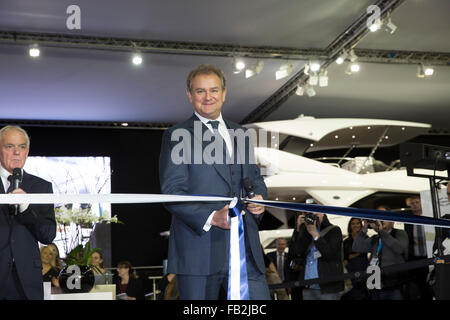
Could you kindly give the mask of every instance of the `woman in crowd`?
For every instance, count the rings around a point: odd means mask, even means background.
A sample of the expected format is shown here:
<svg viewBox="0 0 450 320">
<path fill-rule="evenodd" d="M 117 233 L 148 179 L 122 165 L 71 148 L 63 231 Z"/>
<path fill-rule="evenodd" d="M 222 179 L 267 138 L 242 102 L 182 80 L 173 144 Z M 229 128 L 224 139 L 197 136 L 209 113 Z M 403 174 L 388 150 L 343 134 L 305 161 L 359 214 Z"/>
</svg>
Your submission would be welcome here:
<svg viewBox="0 0 450 320">
<path fill-rule="evenodd" d="M 59 275 L 60 269 L 56 268 L 57 267 L 52 266 L 52 262 L 54 259 L 53 251 L 47 246 L 43 246 L 45 247 L 41 247 L 40 251 L 42 266 L 42 270 L 43 282 L 52 282 L 53 287 L 54 286 L 59 287 L 58 277 Z"/>
<path fill-rule="evenodd" d="M 139 278 L 135 277 L 133 273 L 132 266 L 129 261 L 121 261 L 117 267 L 118 277 L 116 280 L 116 292 L 119 297 L 123 296 L 122 297 L 127 300 L 144 300 L 144 296 L 143 287 L 141 282 Z"/>
<path fill-rule="evenodd" d="M 95 274 L 104 274 L 105 272 L 104 266 L 103 263 L 104 263 L 103 256 L 102 252 L 98 251 L 96 251 L 91 255 L 91 259 L 90 263 L 97 268 L 93 268 L 94 275 Z"/>
<path fill-rule="evenodd" d="M 52 266 L 56 268 L 61 269 L 66 265 L 60 257 L 59 249 L 55 243 L 52 243 L 48 245 L 49 249 L 51 249 L 53 254 Z"/>
<path fill-rule="evenodd" d="M 349 273 L 353 272 L 362 271 L 366 270 L 368 266 L 369 262 L 368 263 L 367 253 L 359 253 L 353 252 L 352 248 L 354 240 L 357 235 L 362 227 L 362 220 L 358 218 L 350 218 L 347 228 L 348 236 L 343 242 L 344 252 L 344 265 Z M 358 280 L 352 279 L 352 289 L 344 295 L 342 296 L 342 300 L 363 300 L 368 299 L 368 292 L 365 285 L 365 280 Z"/>
</svg>

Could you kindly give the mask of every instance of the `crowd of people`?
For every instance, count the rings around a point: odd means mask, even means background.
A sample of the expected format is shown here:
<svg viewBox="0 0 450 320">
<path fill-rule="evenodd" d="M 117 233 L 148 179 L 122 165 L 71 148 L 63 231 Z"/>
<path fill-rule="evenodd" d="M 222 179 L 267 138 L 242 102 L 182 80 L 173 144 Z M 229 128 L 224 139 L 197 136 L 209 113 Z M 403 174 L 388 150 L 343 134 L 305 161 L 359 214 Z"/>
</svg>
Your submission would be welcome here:
<svg viewBox="0 0 450 320">
<path fill-rule="evenodd" d="M 300 214 L 287 251 L 286 239 L 277 239 L 277 250 L 266 257 L 275 265 L 280 280 L 277 282 L 292 283 L 296 281 L 302 281 L 299 286 L 285 286 L 291 300 L 431 300 L 436 298 L 433 285 L 433 268 L 428 266 L 411 268 L 405 271 L 381 272 L 381 284 L 377 287 L 367 286 L 367 277 L 359 277 L 344 281 L 344 274 L 357 272 L 364 275 L 369 266 L 387 267 L 412 261 L 428 259 L 424 225 L 404 224 L 404 229 L 394 228 L 394 222 L 389 221 L 367 220 L 356 218 L 349 218 L 346 237 L 343 237 L 340 227 L 331 225 L 325 214 Z M 412 214 L 420 216 L 422 212 L 420 197 L 414 196 L 406 200 Z M 441 241 L 448 244 L 449 233 L 445 228 Z M 392 210 L 387 205 L 380 205 L 375 209 L 387 211 Z M 432 249 L 436 254 L 437 245 L 436 239 Z M 372 237 L 368 235 L 369 228 L 373 230 Z M 450 201 L 450 183 L 447 188 Z M 268 279 L 268 284 L 277 283 Z M 442 218 L 450 218 L 447 214 Z"/>
<path fill-rule="evenodd" d="M 116 293 L 117 299 L 124 300 L 144 300 L 144 294 L 143 281 L 137 275 L 132 265 L 129 261 L 122 261 L 117 264 L 116 270 L 112 270 L 113 282 L 116 286 Z M 60 288 L 59 277 L 61 271 L 66 265 L 64 261 L 60 256 L 58 247 L 54 242 L 46 246 L 42 246 L 40 249 L 42 268 L 42 278 L 43 282 L 51 282 L 51 286 L 54 288 Z M 103 252 L 99 250 L 92 253 L 89 264 L 94 275 L 102 275 L 107 276 L 108 271 L 104 266 Z"/>
</svg>

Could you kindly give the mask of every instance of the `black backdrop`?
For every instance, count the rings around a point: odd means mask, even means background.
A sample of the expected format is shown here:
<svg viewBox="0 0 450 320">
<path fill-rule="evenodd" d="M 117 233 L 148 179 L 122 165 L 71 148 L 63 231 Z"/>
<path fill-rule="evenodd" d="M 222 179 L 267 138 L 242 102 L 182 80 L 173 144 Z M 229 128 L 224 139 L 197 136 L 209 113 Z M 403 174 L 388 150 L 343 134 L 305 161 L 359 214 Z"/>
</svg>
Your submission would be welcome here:
<svg viewBox="0 0 450 320">
<path fill-rule="evenodd" d="M 111 193 L 161 193 L 159 183 L 158 167 L 162 130 L 135 129 L 92 128 L 49 127 L 22 126 L 30 135 L 31 142 L 30 156 L 111 156 Z M 161 237 L 159 233 L 170 229 L 170 215 L 161 204 L 112 204 L 112 215 L 117 214 L 120 221 L 125 224 L 111 224 L 111 264 L 105 267 L 115 267 L 120 260 L 128 260 L 135 266 L 149 266 L 162 265 L 162 260 L 167 258 L 168 239 Z"/>
</svg>

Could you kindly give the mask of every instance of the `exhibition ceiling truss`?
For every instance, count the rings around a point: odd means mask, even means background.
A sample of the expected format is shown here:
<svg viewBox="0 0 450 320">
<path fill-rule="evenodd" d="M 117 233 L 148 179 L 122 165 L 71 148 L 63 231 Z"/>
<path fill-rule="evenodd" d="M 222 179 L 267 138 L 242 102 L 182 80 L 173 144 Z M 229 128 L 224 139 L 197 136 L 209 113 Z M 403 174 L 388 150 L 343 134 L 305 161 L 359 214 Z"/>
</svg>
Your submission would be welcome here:
<svg viewBox="0 0 450 320">
<path fill-rule="evenodd" d="M 246 46 L 227 44 L 199 43 L 187 42 L 118 38 L 75 35 L 23 32 L 0 30 L 0 43 L 22 45 L 29 45 L 38 44 L 43 47 L 67 48 L 162 54 L 229 57 L 234 58 L 238 57 L 243 58 L 291 60 L 307 61 L 316 60 L 320 61 L 320 70 L 324 70 L 344 52 L 353 51 L 359 62 L 391 64 L 414 64 L 419 65 L 425 61 L 434 66 L 449 66 L 450 58 L 450 53 L 442 52 L 424 52 L 400 50 L 360 49 L 355 48 L 359 41 L 369 32 L 368 21 L 370 14 L 365 12 L 333 41 L 326 49 L 308 49 L 268 46 Z M 248 123 L 262 121 L 282 105 L 296 90 L 299 85 L 308 81 L 309 77 L 304 67 L 292 77 L 287 82 L 243 119 L 242 123 Z M 380 9 L 380 19 L 385 19 L 406 0 L 379 0 L 374 5 Z M 161 129 L 171 125 L 167 123 L 133 123 L 129 125 L 133 127 L 143 127 Z M 66 122 L 64 126 L 93 126 L 104 127 L 107 123 L 99 122 L 94 123 L 86 122 Z M 110 122 L 107 126 L 118 127 L 125 127 L 129 126 Z M 30 121 L 29 125 L 34 125 Z"/>
<path fill-rule="evenodd" d="M 30 45 L 36 43 L 43 47 L 71 48 L 82 49 L 130 52 L 138 51 L 144 53 L 207 56 L 230 57 L 239 57 L 259 59 L 304 60 L 316 59 L 320 60 L 335 59 L 334 55 L 329 54 L 339 47 L 339 43 L 326 49 L 307 49 L 267 46 L 242 46 L 227 44 L 200 43 L 169 41 L 98 37 L 56 34 L 19 32 L 15 31 L 0 31 L 0 43 L 23 45 Z M 449 65 L 450 52 L 427 52 L 399 50 L 359 49 L 355 48 L 354 51 L 360 62 L 399 64 L 417 64 L 425 60 L 435 65 Z"/>
</svg>

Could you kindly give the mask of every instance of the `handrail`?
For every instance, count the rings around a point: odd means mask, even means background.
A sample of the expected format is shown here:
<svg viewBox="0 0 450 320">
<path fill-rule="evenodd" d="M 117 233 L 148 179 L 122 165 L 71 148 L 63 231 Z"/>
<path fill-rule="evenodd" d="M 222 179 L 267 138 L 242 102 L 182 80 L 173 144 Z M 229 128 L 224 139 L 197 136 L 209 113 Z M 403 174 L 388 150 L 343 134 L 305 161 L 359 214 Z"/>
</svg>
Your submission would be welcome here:
<svg viewBox="0 0 450 320">
<path fill-rule="evenodd" d="M 133 265 L 132 269 L 137 270 L 154 269 L 162 269 L 165 267 L 161 265 L 162 266 L 142 266 L 134 267 Z M 115 270 L 118 268 L 116 267 L 108 267 L 103 269 L 107 270 Z"/>
</svg>

